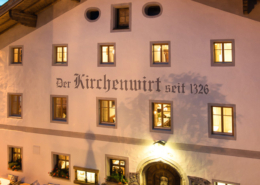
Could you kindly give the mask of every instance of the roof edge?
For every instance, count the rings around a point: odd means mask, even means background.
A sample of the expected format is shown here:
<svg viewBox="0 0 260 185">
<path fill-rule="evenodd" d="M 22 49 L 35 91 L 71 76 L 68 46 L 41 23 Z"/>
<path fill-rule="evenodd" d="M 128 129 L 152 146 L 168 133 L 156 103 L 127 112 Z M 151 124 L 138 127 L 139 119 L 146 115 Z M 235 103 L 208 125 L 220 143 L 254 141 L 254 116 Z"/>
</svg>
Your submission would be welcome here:
<svg viewBox="0 0 260 185">
<path fill-rule="evenodd" d="M 8 0 L 5 4 L 0 7 L 0 16 L 1 16 L 6 13 L 11 9 L 23 1 L 24 0 Z"/>
</svg>

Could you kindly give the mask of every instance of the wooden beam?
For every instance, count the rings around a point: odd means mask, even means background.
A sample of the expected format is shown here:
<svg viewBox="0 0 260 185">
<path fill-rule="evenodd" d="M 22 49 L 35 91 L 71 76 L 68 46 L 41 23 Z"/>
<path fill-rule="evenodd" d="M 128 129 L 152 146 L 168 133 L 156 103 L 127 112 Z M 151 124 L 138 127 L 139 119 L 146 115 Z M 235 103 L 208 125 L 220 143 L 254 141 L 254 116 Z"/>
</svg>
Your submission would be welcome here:
<svg viewBox="0 0 260 185">
<path fill-rule="evenodd" d="M 16 10 L 10 10 L 9 13 L 10 18 L 13 20 L 17 21 L 17 22 L 22 24 L 23 25 L 30 27 L 36 27 L 37 21 L 37 15 L 30 14 L 21 12 L 22 11 Z"/>
<path fill-rule="evenodd" d="M 257 4 L 257 0 L 243 0 L 243 13 L 245 14 L 249 14 L 254 8 L 255 4 Z"/>
</svg>

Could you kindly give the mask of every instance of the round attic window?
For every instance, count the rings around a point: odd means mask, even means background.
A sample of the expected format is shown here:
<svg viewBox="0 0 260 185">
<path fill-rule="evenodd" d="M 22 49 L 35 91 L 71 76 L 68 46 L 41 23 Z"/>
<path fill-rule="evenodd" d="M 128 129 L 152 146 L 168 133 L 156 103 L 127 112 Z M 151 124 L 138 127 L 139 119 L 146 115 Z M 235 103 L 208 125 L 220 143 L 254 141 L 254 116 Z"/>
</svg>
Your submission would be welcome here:
<svg viewBox="0 0 260 185">
<path fill-rule="evenodd" d="M 154 18 L 160 16 L 162 13 L 162 8 L 161 4 L 160 4 L 156 2 L 152 2 L 145 4 L 143 7 L 143 12 L 144 16 L 151 18 Z"/>
<path fill-rule="evenodd" d="M 98 20 L 100 16 L 100 10 L 97 8 L 88 8 L 85 12 L 85 16 L 88 21 L 93 22 Z"/>
</svg>

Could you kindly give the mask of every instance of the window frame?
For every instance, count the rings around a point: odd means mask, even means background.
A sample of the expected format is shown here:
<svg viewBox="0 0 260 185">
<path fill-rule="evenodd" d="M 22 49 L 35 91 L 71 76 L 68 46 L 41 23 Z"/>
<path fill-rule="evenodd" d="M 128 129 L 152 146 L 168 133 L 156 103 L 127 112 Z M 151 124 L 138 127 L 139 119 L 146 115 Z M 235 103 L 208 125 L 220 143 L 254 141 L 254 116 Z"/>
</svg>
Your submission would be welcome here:
<svg viewBox="0 0 260 185">
<path fill-rule="evenodd" d="M 7 107 L 7 111 L 8 109 L 7 113 L 7 117 L 10 118 L 22 119 L 23 117 L 23 94 L 21 93 L 8 93 L 7 96 L 7 102 L 8 100 Z M 11 112 L 12 107 L 11 103 L 12 104 L 11 100 L 11 96 L 21 96 L 21 115 L 13 115 Z"/>
<path fill-rule="evenodd" d="M 51 113 L 50 116 L 51 114 L 50 121 L 51 123 L 55 123 L 68 124 L 69 115 L 69 111 L 67 110 L 69 110 L 68 105 L 69 107 L 69 99 L 67 95 L 51 95 L 50 98 L 50 103 L 51 107 L 50 112 Z M 66 101 L 66 110 L 67 116 L 66 114 L 66 119 L 55 119 L 54 114 L 54 98 L 64 98 L 68 99 Z"/>
<path fill-rule="evenodd" d="M 91 22 L 95 22 L 99 20 L 101 16 L 101 10 L 99 8 L 95 7 L 90 7 L 86 9 L 84 13 L 84 16 L 87 21 Z M 99 13 L 99 14 L 98 18 L 97 18 L 93 20 L 89 19 L 87 14 L 91 12 L 92 11 L 98 11 Z"/>
<path fill-rule="evenodd" d="M 149 122 L 150 132 L 165 133 L 169 134 L 173 134 L 174 121 L 173 120 L 174 116 L 173 107 L 173 101 L 161 100 L 149 100 Z M 154 117 L 153 112 L 154 108 L 153 107 L 154 103 L 169 104 L 171 105 L 171 120 L 170 124 L 171 122 L 171 127 L 170 129 L 160 128 L 155 128 L 154 125 Z"/>
<path fill-rule="evenodd" d="M 53 168 L 54 170 L 54 168 L 58 161 L 57 160 L 55 165 L 55 157 L 58 158 L 56 157 L 60 155 L 69 156 L 69 170 L 68 168 L 69 174 L 69 178 L 67 179 L 62 177 L 58 177 L 52 176 L 52 178 L 56 178 L 65 180 L 70 181 L 71 179 L 72 174 L 71 173 L 71 155 L 69 154 L 60 153 L 56 152 L 51 152 L 51 172 Z"/>
<path fill-rule="evenodd" d="M 21 157 L 21 169 L 16 171 L 17 172 L 23 172 L 23 159 L 24 161 L 23 156 L 24 158 L 23 153 L 23 147 L 19 146 L 8 145 L 7 148 L 7 155 L 8 153 L 7 158 L 8 163 L 7 164 L 10 162 L 9 159 L 10 161 L 10 149 L 17 148 L 19 148 L 21 151 L 21 155 L 20 153 Z M 9 166 L 8 164 L 7 166 L 7 170 L 11 170 L 12 169 L 8 169 L 9 167 Z M 11 157 L 13 158 L 13 153 Z"/>
<path fill-rule="evenodd" d="M 100 127 L 112 128 L 117 129 L 118 118 L 117 113 L 117 99 L 115 98 L 98 97 L 97 97 L 96 99 L 97 105 L 96 104 L 97 114 L 97 126 Z M 101 101 L 115 101 L 115 121 L 116 119 L 115 123 L 105 122 L 101 122 L 101 104 L 100 106 Z"/>
<path fill-rule="evenodd" d="M 151 41 L 150 44 L 150 67 L 171 67 L 171 42 L 169 41 Z M 154 63 L 153 58 L 154 58 L 153 55 L 153 46 L 155 45 L 168 45 L 168 49 L 169 61 L 168 63 Z M 162 57 L 162 53 L 161 51 L 161 55 Z"/>
<path fill-rule="evenodd" d="M 13 45 L 15 46 L 10 46 L 9 49 L 9 66 L 23 66 L 24 58 L 24 52 L 25 54 L 24 50 L 24 46 L 22 45 Z M 16 48 L 21 49 L 22 49 L 21 60 L 23 60 L 19 63 L 20 62 L 15 63 L 14 60 L 14 49 L 18 49 Z"/>
<path fill-rule="evenodd" d="M 86 168 L 75 166 L 73 168 L 75 172 L 75 176 L 74 183 L 77 184 L 90 184 L 95 185 L 93 184 L 98 185 L 99 183 L 99 170 L 94 169 Z M 77 178 L 78 177 L 77 172 L 78 170 L 88 172 L 95 173 L 95 183 L 86 182 L 78 181 Z"/>
<path fill-rule="evenodd" d="M 210 40 L 210 44 L 211 58 L 211 66 L 235 66 L 235 40 L 233 39 L 212 39 L 214 40 Z M 215 49 L 214 44 L 216 43 L 223 43 L 221 44 L 227 43 L 231 43 L 232 45 L 232 62 L 215 62 Z M 224 48 L 222 48 L 222 53 L 224 50 Z M 224 58 L 224 54 L 223 52 L 223 56 Z"/>
<path fill-rule="evenodd" d="M 236 185 L 240 185 L 240 183 L 229 182 L 227 181 L 217 180 L 213 179 L 212 181 L 212 185 L 216 185 L 216 183 L 225 183 L 226 185 L 229 184 Z"/>
<path fill-rule="evenodd" d="M 129 174 L 129 159 L 128 157 L 118 156 L 113 155 L 105 154 L 105 175 L 106 177 L 110 175 L 111 175 L 110 172 L 111 166 L 110 161 L 113 160 L 121 160 L 123 161 L 124 159 L 125 163 L 125 176 L 128 180 Z"/>
<path fill-rule="evenodd" d="M 145 4 L 144 3 L 142 10 L 143 16 L 147 18 L 156 18 L 162 15 L 163 11 L 163 9 L 162 5 L 158 2 L 149 2 Z M 151 7 L 152 6 L 159 6 L 160 8 L 160 13 L 158 15 L 150 16 L 146 14 L 147 8 Z"/>
<path fill-rule="evenodd" d="M 208 103 L 208 130 L 209 138 L 224 139 L 236 140 L 237 135 L 236 128 L 236 105 L 234 104 L 226 104 L 212 103 Z M 222 109 L 223 111 L 223 107 L 232 108 L 232 122 L 233 133 L 231 134 L 226 133 L 222 132 L 214 132 L 213 129 L 213 116 L 212 107 L 222 107 L 221 111 Z M 222 114 L 221 119 L 223 120 L 223 116 Z M 223 125 L 223 121 L 222 121 L 222 125 Z"/>
<path fill-rule="evenodd" d="M 69 49 L 68 44 L 53 44 L 52 55 L 52 66 L 68 66 L 69 58 Z M 63 47 L 61 48 L 67 47 L 67 62 L 57 62 L 57 48 L 59 47 Z M 63 53 L 62 51 L 62 55 L 63 57 Z M 63 49 L 62 50 L 63 52 Z"/>
<path fill-rule="evenodd" d="M 112 4 L 111 7 L 111 19 L 110 32 L 130 32 L 132 29 L 132 3 L 124 3 L 120 4 Z M 120 8 L 129 8 L 129 27 L 125 29 L 123 28 L 124 29 L 117 28 L 118 19 L 117 12 L 118 9 L 122 9 Z"/>
<path fill-rule="evenodd" d="M 98 50 L 98 54 L 97 59 L 98 59 L 97 64 L 98 67 L 116 67 L 116 43 L 112 43 L 113 42 L 109 43 L 98 43 L 97 48 L 98 46 L 97 52 Z M 113 46 L 114 48 L 114 62 L 112 63 L 102 63 L 102 55 L 103 57 L 102 51 L 102 47 L 104 46 Z"/>
</svg>

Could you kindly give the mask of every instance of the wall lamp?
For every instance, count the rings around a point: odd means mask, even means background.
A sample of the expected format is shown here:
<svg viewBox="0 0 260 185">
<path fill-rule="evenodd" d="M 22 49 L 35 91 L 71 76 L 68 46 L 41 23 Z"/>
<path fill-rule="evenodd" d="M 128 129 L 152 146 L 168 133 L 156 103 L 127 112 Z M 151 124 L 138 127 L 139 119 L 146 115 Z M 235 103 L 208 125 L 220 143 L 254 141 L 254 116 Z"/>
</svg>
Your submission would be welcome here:
<svg viewBox="0 0 260 185">
<path fill-rule="evenodd" d="M 165 146 L 166 142 L 167 141 L 161 140 L 157 140 L 159 141 L 156 141 L 152 144 L 155 145 L 160 145 Z"/>
</svg>

